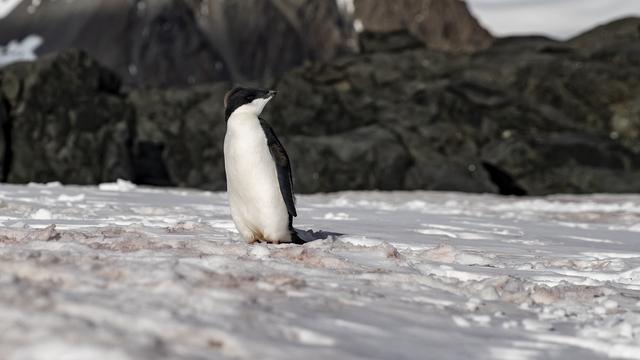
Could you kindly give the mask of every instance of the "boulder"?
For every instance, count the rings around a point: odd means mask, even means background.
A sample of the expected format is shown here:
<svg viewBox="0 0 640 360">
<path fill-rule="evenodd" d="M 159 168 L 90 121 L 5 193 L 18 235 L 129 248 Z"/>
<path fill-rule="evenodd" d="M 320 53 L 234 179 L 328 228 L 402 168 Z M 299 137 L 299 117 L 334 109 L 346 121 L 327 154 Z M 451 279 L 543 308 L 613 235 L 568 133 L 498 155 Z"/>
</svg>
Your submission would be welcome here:
<svg viewBox="0 0 640 360">
<path fill-rule="evenodd" d="M 2 69 L 0 76 L 1 89 L 9 108 L 10 125 L 3 128 L 11 130 L 5 135 L 10 145 L 10 168 L 5 170 L 7 181 L 21 183 L 59 181 L 72 184 L 95 184 L 120 178 L 131 179 L 130 153 L 131 131 L 133 111 L 119 92 L 120 83 L 117 76 L 97 63 L 82 52 L 71 51 L 55 56 L 46 56 L 36 62 L 15 64 Z"/>
<path fill-rule="evenodd" d="M 600 121 L 609 130 L 612 137 L 619 140 L 636 153 L 640 152 L 640 93 L 637 78 L 640 67 L 640 17 L 629 17 L 599 26 L 568 41 L 567 44 L 592 60 L 599 63 L 601 68 L 617 69 L 620 74 L 613 82 L 608 79 L 594 78 L 591 85 L 600 88 L 604 86 L 609 87 L 611 91 L 607 94 L 587 94 L 587 98 L 595 103 L 594 110 L 599 114 L 604 114 L 604 120 L 601 115 Z M 583 82 L 598 75 L 589 71 Z M 604 95 L 603 99 L 593 98 L 600 95 Z"/>
<path fill-rule="evenodd" d="M 568 41 L 569 45 L 577 50 L 584 55 L 589 56 L 594 60 L 598 60 L 604 63 L 614 64 L 625 67 L 631 66 L 640 67 L 640 17 L 631 17 L 618 20 L 611 23 L 602 25 L 584 33 Z"/>
<path fill-rule="evenodd" d="M 377 53 L 365 56 L 345 58 L 330 64 L 314 65 L 289 73 L 278 85 L 281 94 L 265 116 L 273 122 L 287 140 L 292 143 L 291 152 L 297 189 L 303 192 L 310 192 L 355 189 L 429 189 L 497 192 L 497 190 L 479 164 L 473 169 L 475 146 L 472 132 L 466 137 L 461 133 L 467 131 L 457 123 L 455 115 L 441 110 L 451 106 L 437 103 L 449 101 L 444 83 L 427 84 L 426 80 L 448 61 L 443 53 L 421 50 L 400 53 Z M 435 121 L 440 115 L 452 117 Z M 448 136 L 455 138 L 454 142 L 448 142 Z"/>
<path fill-rule="evenodd" d="M 568 44 L 575 48 L 580 50 L 588 54 L 592 54 L 607 48 L 616 47 L 620 45 L 627 46 L 635 42 L 640 42 L 640 17 L 628 17 L 598 26 L 579 35 L 569 40 Z"/>
<path fill-rule="evenodd" d="M 461 0 L 403 0 L 389 1 L 367 0 L 354 0 L 355 12 L 354 16 L 361 25 L 363 30 L 368 32 L 385 33 L 407 30 L 431 48 L 449 51 L 473 51 L 490 47 L 492 40 L 492 35 L 480 25 L 470 12 L 465 2 Z"/>
<path fill-rule="evenodd" d="M 288 150 L 293 168 L 294 186 L 297 192 L 310 193 L 332 191 L 377 189 L 384 190 L 396 190 L 404 187 L 404 176 L 412 163 L 412 158 L 402 142 L 397 137 L 394 132 L 382 126 L 375 125 L 362 127 L 343 133 L 331 135 L 309 136 L 303 136 L 284 133 L 279 135 Z M 272 122 L 276 128 L 280 121 L 275 119 Z"/>
<path fill-rule="evenodd" d="M 375 136 L 353 136 L 367 129 L 382 129 L 391 134 L 381 148 L 390 150 L 395 160 L 393 188 L 447 190 L 539 195 L 560 192 L 582 193 L 597 192 L 640 192 L 640 153 L 631 138 L 636 140 L 640 68 L 608 64 L 575 51 L 570 45 L 543 38 L 532 37 L 499 40 L 490 48 L 471 55 L 445 53 L 419 49 L 380 52 L 348 57 L 326 64 L 311 65 L 289 73 L 279 83 L 280 96 L 270 109 L 270 116 L 284 122 L 280 127 L 294 145 L 295 152 L 291 155 L 301 172 L 298 176 L 302 191 L 328 191 L 345 188 L 341 175 L 355 174 L 348 183 L 352 189 L 388 189 L 384 173 L 377 171 L 375 164 L 385 164 L 379 141 Z M 336 163 L 340 153 L 352 154 L 363 148 L 370 149 L 370 161 L 349 161 L 348 173 L 343 166 L 334 171 L 322 170 L 308 178 L 310 169 L 325 169 Z M 319 136 L 329 136 L 332 141 L 313 141 Z M 316 146 L 321 146 L 323 156 L 314 156 Z M 369 174 L 378 174 L 375 181 L 364 181 Z M 313 163 L 305 164 L 307 156 L 313 157 Z"/>
<path fill-rule="evenodd" d="M 136 137 L 133 148 L 134 178 L 136 183 L 150 185 L 193 187 L 214 190 L 224 190 L 226 185 L 223 158 L 223 144 L 225 129 L 223 98 L 230 85 L 226 83 L 197 86 L 186 89 L 163 89 L 137 90 L 129 93 L 129 100 L 136 110 Z"/>
</svg>

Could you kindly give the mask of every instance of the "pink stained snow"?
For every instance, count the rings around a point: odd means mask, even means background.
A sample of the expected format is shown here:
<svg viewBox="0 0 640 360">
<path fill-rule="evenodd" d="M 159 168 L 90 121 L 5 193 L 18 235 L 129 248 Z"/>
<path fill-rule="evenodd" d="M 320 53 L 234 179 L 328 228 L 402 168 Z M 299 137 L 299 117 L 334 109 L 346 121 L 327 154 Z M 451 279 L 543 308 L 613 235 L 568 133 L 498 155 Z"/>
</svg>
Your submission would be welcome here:
<svg viewBox="0 0 640 360">
<path fill-rule="evenodd" d="M 225 194 L 173 189 L 141 188 L 123 181 L 98 187 L 70 187 L 58 185 L 0 185 L 0 354 L 7 359 L 171 359 L 175 358 L 314 359 L 424 358 L 457 359 L 640 358 L 640 195 L 561 196 L 525 199 L 451 193 L 363 192 L 299 196 L 297 228 L 315 231 L 303 235 L 320 239 L 301 246 L 289 245 L 247 244 L 240 240 L 231 222 Z"/>
</svg>

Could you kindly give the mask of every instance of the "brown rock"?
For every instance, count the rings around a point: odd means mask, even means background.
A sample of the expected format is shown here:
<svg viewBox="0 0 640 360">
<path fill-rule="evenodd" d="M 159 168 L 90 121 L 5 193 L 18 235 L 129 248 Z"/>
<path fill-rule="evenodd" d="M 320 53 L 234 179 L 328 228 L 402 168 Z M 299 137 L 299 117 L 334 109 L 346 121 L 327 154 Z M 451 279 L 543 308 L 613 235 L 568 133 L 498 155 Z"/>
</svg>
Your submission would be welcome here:
<svg viewBox="0 0 640 360">
<path fill-rule="evenodd" d="M 472 51 L 487 48 L 492 42 L 492 35 L 479 24 L 469 11 L 464 1 L 456 0 L 405 0 L 389 1 L 367 0 L 355 0 L 355 18 L 362 23 L 363 30 L 373 32 L 392 32 L 407 30 L 432 48 L 451 51 Z"/>
</svg>

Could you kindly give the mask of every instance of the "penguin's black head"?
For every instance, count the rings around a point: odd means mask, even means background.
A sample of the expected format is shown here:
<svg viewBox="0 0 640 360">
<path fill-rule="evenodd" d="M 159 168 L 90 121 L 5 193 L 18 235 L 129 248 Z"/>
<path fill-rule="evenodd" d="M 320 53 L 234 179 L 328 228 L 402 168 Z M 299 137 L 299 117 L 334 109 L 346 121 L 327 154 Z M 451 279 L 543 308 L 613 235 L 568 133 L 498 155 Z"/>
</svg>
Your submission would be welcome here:
<svg viewBox="0 0 640 360">
<path fill-rule="evenodd" d="M 277 91 L 237 87 L 227 93 L 224 100 L 225 110 L 225 119 L 227 122 L 229 118 L 234 112 L 239 111 L 251 113 L 258 117 L 261 114 L 268 101 L 276 95 Z"/>
</svg>

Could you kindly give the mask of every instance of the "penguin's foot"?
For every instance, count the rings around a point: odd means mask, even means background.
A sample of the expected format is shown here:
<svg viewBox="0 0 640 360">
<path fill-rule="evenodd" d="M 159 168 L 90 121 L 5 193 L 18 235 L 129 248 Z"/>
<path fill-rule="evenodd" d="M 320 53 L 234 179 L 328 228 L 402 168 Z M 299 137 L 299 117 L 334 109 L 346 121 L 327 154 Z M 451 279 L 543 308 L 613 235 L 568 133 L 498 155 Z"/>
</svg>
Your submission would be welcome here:
<svg viewBox="0 0 640 360">
<path fill-rule="evenodd" d="M 298 245 L 302 245 L 306 243 L 303 239 L 300 238 L 297 234 L 293 233 L 291 235 L 291 240 L 289 241 L 272 240 L 268 240 L 257 238 L 249 242 L 249 244 L 257 244 L 255 243 L 264 244 L 272 244 L 276 245 L 281 244 L 287 244 L 289 243 Z"/>
<path fill-rule="evenodd" d="M 300 245 L 304 245 L 306 242 L 302 239 L 294 232 L 291 235 L 291 241 L 293 244 Z"/>
</svg>

